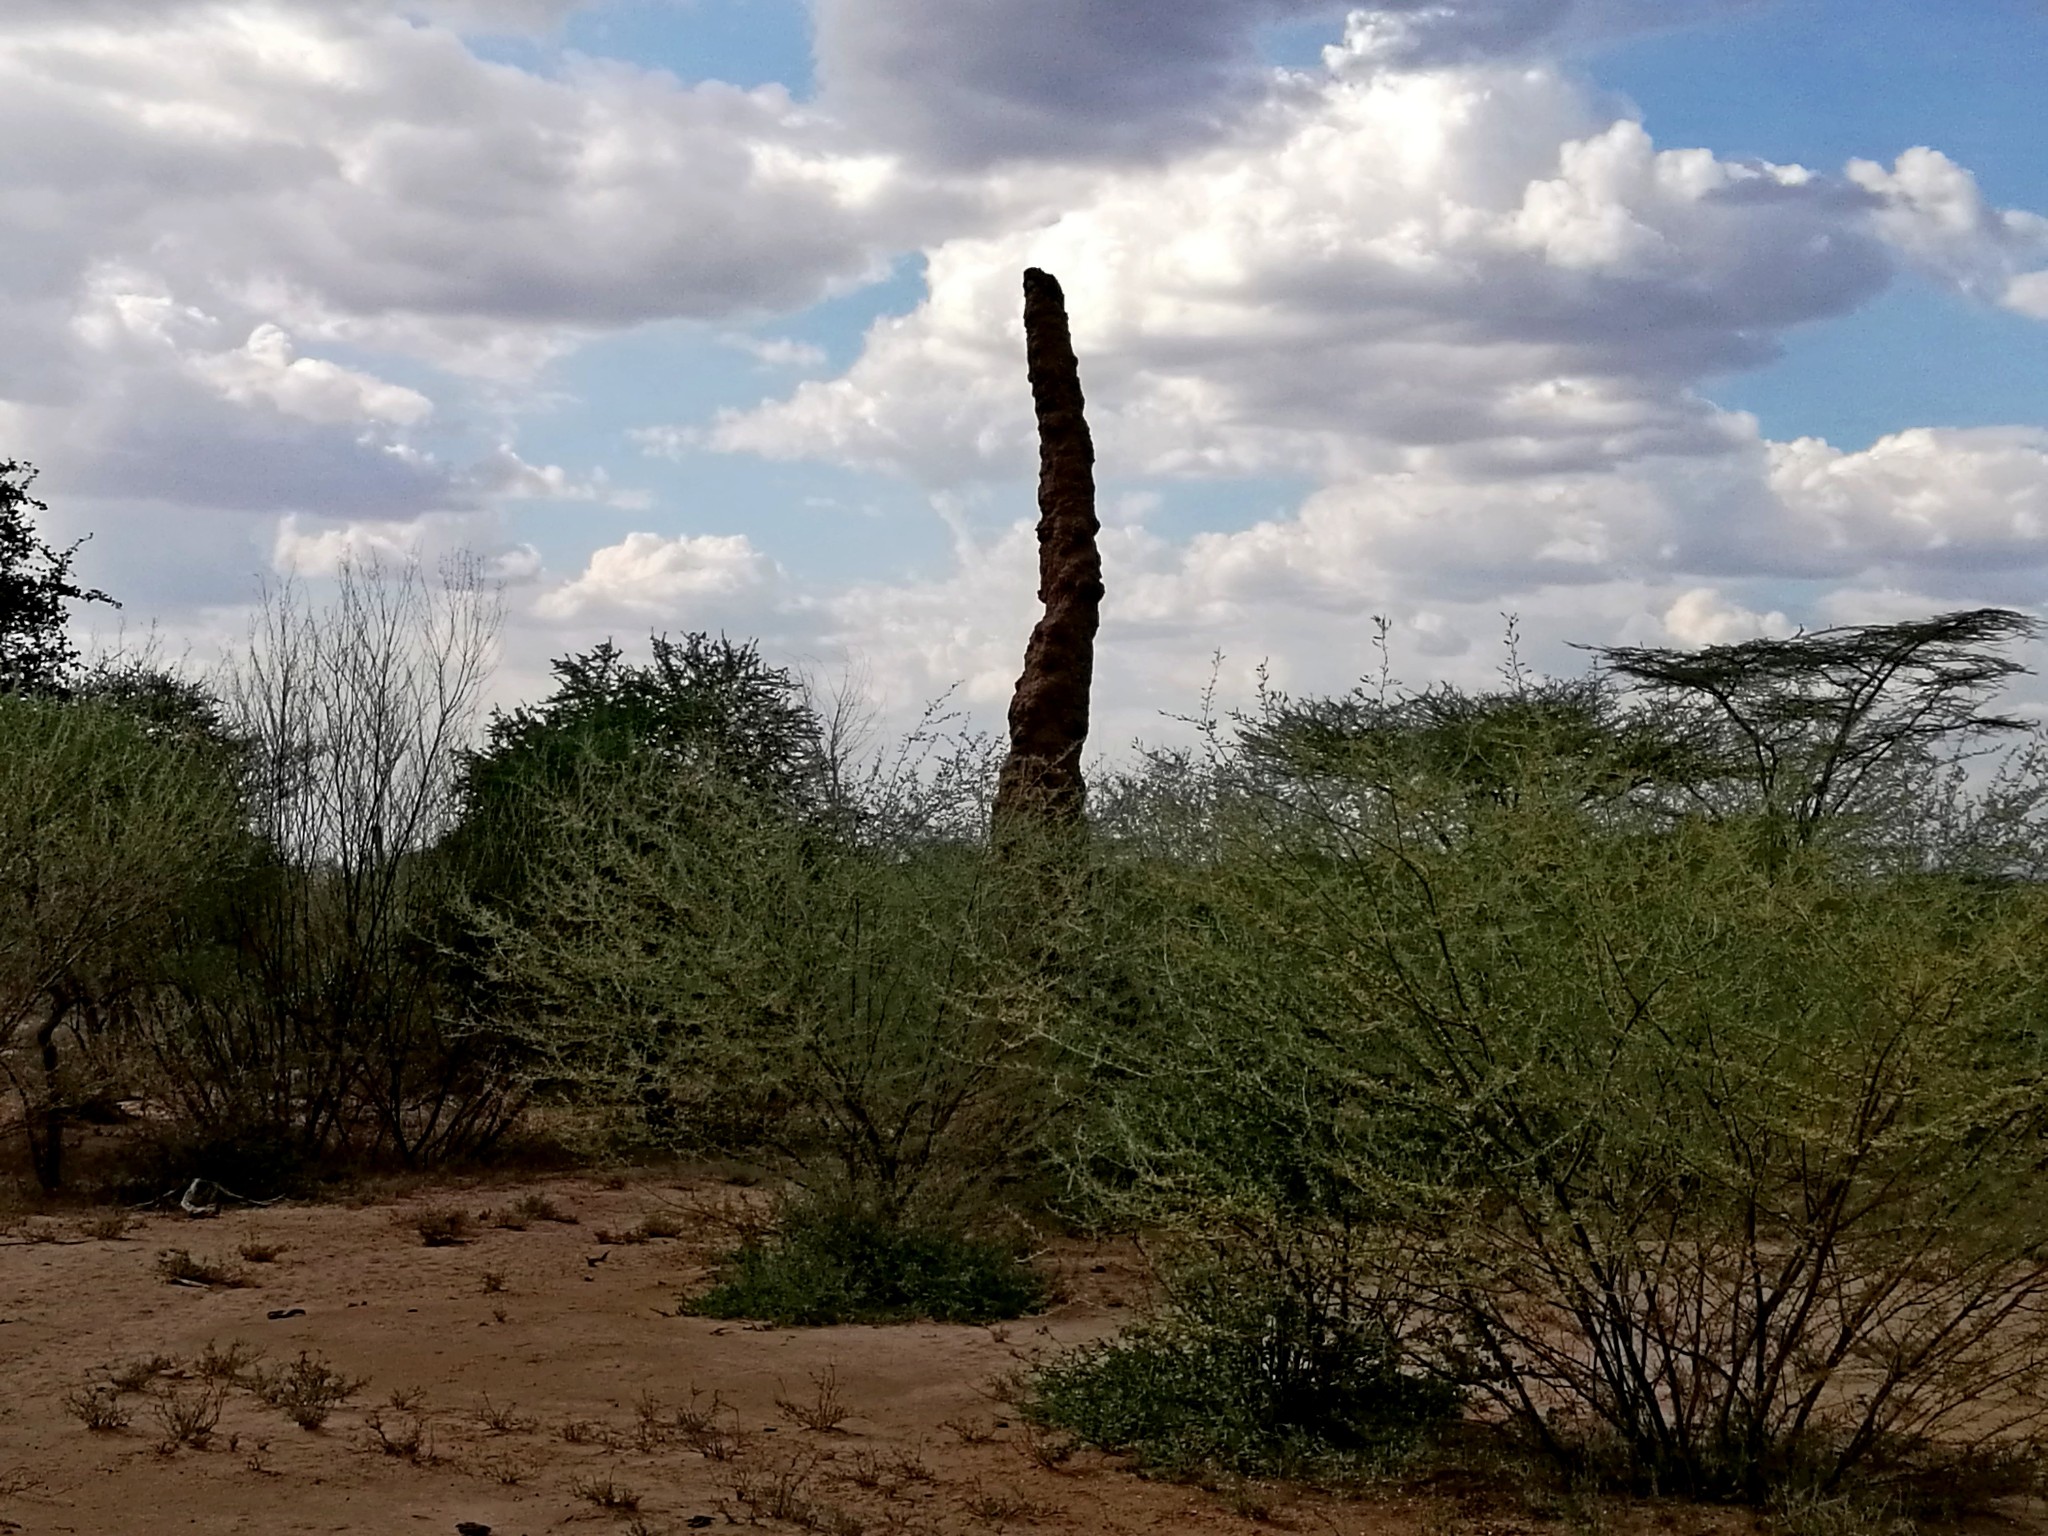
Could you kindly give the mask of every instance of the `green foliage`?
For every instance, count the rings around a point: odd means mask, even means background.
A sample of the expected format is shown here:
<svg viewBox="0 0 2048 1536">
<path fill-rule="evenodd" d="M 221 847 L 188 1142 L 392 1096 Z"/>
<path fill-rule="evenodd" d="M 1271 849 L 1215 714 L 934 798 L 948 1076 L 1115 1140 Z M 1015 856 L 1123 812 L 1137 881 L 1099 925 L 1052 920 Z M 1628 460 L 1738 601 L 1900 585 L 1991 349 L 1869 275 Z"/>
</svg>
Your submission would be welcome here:
<svg viewBox="0 0 2048 1536">
<path fill-rule="evenodd" d="M 978 848 L 940 840 L 877 848 L 839 839 L 801 822 L 749 787 L 705 773 L 643 761 L 612 768 L 588 767 L 577 790 L 552 806 L 523 918 L 482 910 L 498 984 L 516 1003 L 515 1021 L 541 1086 L 602 1114 L 611 1135 L 688 1150 L 772 1147 L 814 1182 L 832 1182 L 893 1217 L 985 1195 L 1029 1168 L 1042 1124 L 1053 1111 L 1034 928 L 1044 888 L 1028 873 Z"/>
<path fill-rule="evenodd" d="M 78 665 L 77 651 L 64 633 L 67 605 L 74 602 L 113 602 L 104 592 L 80 587 L 70 574 L 79 543 L 58 551 L 37 537 L 30 523 L 30 512 L 47 512 L 48 507 L 29 493 L 36 474 L 32 466 L 12 460 L 0 460 L 0 692 L 62 692 Z"/>
<path fill-rule="evenodd" d="M 611 642 L 554 660 L 555 691 L 541 703 L 492 714 L 483 746 L 467 757 L 462 789 L 465 816 L 454 846 L 488 872 L 494 897 L 502 903 L 518 896 L 534 818 L 589 785 L 595 771 L 645 762 L 731 781 L 786 809 L 817 810 L 825 783 L 822 729 L 799 677 L 762 659 L 753 644 L 693 632 L 678 640 L 656 634 L 649 663 L 635 665 Z"/>
<path fill-rule="evenodd" d="M 1239 1255 L 1184 1269 L 1172 1277 L 1167 1302 L 1155 1315 L 1109 1340 L 1086 1346 L 1034 1372 L 1025 1409 L 1035 1422 L 1069 1431 L 1091 1445 L 1135 1456 L 1141 1465 L 1178 1475 L 1215 1470 L 1246 1476 L 1343 1476 L 1392 1470 L 1454 1416 L 1463 1398 L 1456 1384 L 1405 1370 L 1397 1309 L 1354 1294 L 1343 1274 Z"/>
<path fill-rule="evenodd" d="M 37 1175 L 50 1188 L 62 1179 L 63 1126 L 72 1108 L 106 1092 L 112 1039 L 125 1018 L 165 983 L 169 939 L 182 912 L 221 876 L 236 852 L 238 803 L 230 764 L 214 749 L 186 738 L 160 735 L 134 713 L 111 703 L 0 693 L 0 1070 L 22 1102 Z"/>
<path fill-rule="evenodd" d="M 981 1323 L 1025 1315 L 1044 1303 L 1044 1282 L 1008 1248 L 943 1226 L 904 1223 L 844 1202 L 799 1202 L 784 1213 L 772 1238 L 744 1245 L 730 1257 L 719 1283 L 688 1305 L 699 1315 L 724 1318 L 757 1318 L 795 1327 L 910 1321 Z"/>
<path fill-rule="evenodd" d="M 1071 1043 L 1097 1062 L 1097 1106 L 1074 1150 L 1073 1173 L 1110 1211 L 1199 1233 L 1249 1230 L 1346 1248 L 1359 1283 L 1411 1298 L 1428 1325 L 1408 1347 L 1423 1362 L 1464 1377 L 1560 1462 L 1664 1491 L 1755 1499 L 1793 1481 L 1829 1492 L 1851 1479 L 1935 1476 L 1951 1455 L 2034 1424 L 2033 1388 L 2048 1377 L 2048 1200 L 2034 1171 L 2048 1110 L 2040 994 L 2032 978 L 2048 907 L 2032 888 L 1993 890 L 1939 877 L 1893 879 L 1818 847 L 1788 851 L 1765 817 L 1671 818 L 1656 798 L 1616 794 L 1600 755 L 1553 751 L 1548 725 L 1527 725 L 1508 792 L 1473 795 L 1470 776 L 1402 738 L 1360 741 L 1337 773 L 1275 789 L 1264 775 L 1216 765 L 1210 858 L 1198 866 L 1137 866 L 1150 895 L 1121 917 L 1133 956 L 1149 957 L 1149 1011 L 1138 1027 L 1078 1019 Z"/>
</svg>

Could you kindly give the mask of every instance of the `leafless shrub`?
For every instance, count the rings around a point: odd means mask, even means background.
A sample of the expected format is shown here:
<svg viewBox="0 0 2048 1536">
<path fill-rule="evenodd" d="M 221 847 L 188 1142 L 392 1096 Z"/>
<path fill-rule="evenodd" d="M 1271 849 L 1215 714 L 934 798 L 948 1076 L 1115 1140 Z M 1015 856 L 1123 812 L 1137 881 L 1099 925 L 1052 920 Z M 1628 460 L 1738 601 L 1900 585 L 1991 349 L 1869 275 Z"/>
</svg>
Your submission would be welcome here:
<svg viewBox="0 0 2048 1536">
<path fill-rule="evenodd" d="M 93 1432 L 110 1432 L 125 1429 L 132 1420 L 132 1413 L 120 1402 L 118 1389 L 107 1383 L 88 1383 L 66 1394 L 64 1401 L 66 1411 Z"/>
<path fill-rule="evenodd" d="M 183 1445 L 201 1450 L 208 1444 L 218 1425 L 226 1389 L 218 1382 L 209 1382 L 189 1395 L 176 1388 L 165 1388 L 152 1397 L 152 1413 L 165 1433 L 159 1448 L 167 1452 Z"/>
<path fill-rule="evenodd" d="M 809 1402 L 802 1402 L 778 1395 L 774 1403 L 782 1417 L 800 1427 L 814 1432 L 827 1433 L 836 1430 L 851 1414 L 843 1401 L 835 1365 L 828 1364 L 823 1372 L 810 1374 L 815 1394 Z"/>
<path fill-rule="evenodd" d="M 533 1417 L 520 1415 L 513 1404 L 500 1408 L 493 1404 L 487 1393 L 483 1394 L 473 1414 L 479 1423 L 494 1434 L 523 1434 L 532 1432 L 539 1427 L 539 1420 Z"/>
</svg>

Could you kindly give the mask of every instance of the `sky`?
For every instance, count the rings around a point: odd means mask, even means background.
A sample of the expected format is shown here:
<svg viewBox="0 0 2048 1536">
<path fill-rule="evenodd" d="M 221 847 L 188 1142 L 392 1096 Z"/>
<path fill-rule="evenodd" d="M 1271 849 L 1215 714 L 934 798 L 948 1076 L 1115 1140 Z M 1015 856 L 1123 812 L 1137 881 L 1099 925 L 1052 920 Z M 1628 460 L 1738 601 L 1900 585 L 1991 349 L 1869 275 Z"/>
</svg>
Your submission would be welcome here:
<svg viewBox="0 0 2048 1536">
<path fill-rule="evenodd" d="M 46 537 L 85 543 L 76 570 L 124 605 L 89 622 L 203 661 L 240 635 L 264 580 L 325 581 L 344 558 L 480 556 L 506 596 L 501 702 L 544 692 L 550 657 L 656 632 L 725 631 L 820 679 L 860 678 L 886 724 L 940 695 L 997 730 L 1035 613 L 1035 440 L 1021 332 L 1021 270 L 1046 266 L 1066 288 L 1097 447 L 1106 595 L 1096 683 L 1098 747 L 1169 735 L 1213 676 L 1225 703 L 1247 698 L 1259 672 L 1292 693 L 1338 692 L 1377 668 L 1376 618 L 1398 679 L 1487 684 L 1512 616 L 1525 663 L 1576 673 L 1586 644 L 1698 645 L 1991 603 L 2048 612 L 2048 118 L 2035 103 L 2048 52 L 2045 0 L 1185 0 L 10 0 L 0 14 L 0 454 L 38 465 Z"/>
</svg>

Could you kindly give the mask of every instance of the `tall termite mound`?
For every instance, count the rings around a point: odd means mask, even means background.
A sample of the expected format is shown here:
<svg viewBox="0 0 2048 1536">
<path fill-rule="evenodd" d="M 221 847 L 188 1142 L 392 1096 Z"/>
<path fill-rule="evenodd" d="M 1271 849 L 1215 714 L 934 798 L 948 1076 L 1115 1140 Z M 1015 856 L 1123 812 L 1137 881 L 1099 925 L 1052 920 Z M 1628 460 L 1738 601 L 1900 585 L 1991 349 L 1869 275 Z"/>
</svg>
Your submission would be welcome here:
<svg viewBox="0 0 2048 1536">
<path fill-rule="evenodd" d="M 1086 797 L 1080 759 L 1088 731 L 1094 645 L 1103 593 L 1093 472 L 1094 455 L 1062 288 L 1053 275 L 1033 267 L 1023 277 L 1027 367 L 1040 434 L 1039 535 L 1041 617 L 1032 631 L 1009 711 L 1009 750 L 999 776 L 994 815 L 999 838 L 1033 821 L 1056 826 L 1079 822 Z"/>
</svg>

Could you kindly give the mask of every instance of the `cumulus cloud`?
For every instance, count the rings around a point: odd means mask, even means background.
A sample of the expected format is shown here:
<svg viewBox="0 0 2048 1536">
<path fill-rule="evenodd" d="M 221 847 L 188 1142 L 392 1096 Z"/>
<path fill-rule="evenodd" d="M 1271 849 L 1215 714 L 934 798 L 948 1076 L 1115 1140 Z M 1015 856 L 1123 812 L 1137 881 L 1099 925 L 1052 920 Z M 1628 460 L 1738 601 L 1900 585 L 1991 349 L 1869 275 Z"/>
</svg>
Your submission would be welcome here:
<svg viewBox="0 0 2048 1536">
<path fill-rule="evenodd" d="M 534 606 L 540 616 L 554 620 L 620 614 L 680 624 L 697 623 L 700 611 L 726 609 L 737 599 L 763 597 L 776 578 L 774 566 L 743 534 L 668 537 L 636 531 L 619 543 L 595 550 L 582 574 L 540 596 Z"/>
<path fill-rule="evenodd" d="M 1894 258 L 1868 220 L 1868 193 L 1794 167 L 1722 160 L 1702 149 L 1658 150 L 1639 122 L 1602 115 L 1576 80 L 1554 67 L 1494 65 L 1394 73 L 1346 53 L 1314 93 L 1282 93 L 1232 140 L 1159 169 L 1103 172 L 1052 222 L 945 242 L 928 257 L 929 298 L 915 313 L 879 322 L 850 371 L 716 424 L 712 447 L 900 470 L 936 484 L 1026 472 L 1033 438 L 1028 398 L 1019 375 L 1018 271 L 1039 264 L 1064 275 L 1104 459 L 1127 473 L 1344 475 L 1453 467 L 1478 478 L 1561 472 L 1656 454 L 1725 452 L 1743 430 L 1691 391 L 1703 376 L 1768 360 L 1785 327 L 1854 307 L 1889 281 Z"/>
<path fill-rule="evenodd" d="M 419 392 L 325 360 L 295 356 L 291 338 L 278 325 L 260 324 L 240 349 L 193 358 L 191 366 L 195 375 L 218 389 L 223 398 L 240 405 L 264 400 L 288 416 L 328 425 L 374 422 L 400 426 L 416 425 L 432 414 L 432 402 Z"/>
<path fill-rule="evenodd" d="M 1347 11 L 1353 52 L 1388 66 L 1415 67 L 1526 55 L 1540 45 L 1679 24 L 1758 0 L 1664 0 L 1653 8 L 1635 0 L 1385 0 L 1363 5 L 1336 0 L 1115 0 L 817 0 L 816 51 L 823 102 L 861 132 L 936 164 L 960 166 L 1034 158 L 1144 160 L 1217 137 L 1271 89 L 1273 72 L 1259 61 L 1260 29 L 1275 23 L 1329 17 L 1333 34 Z"/>
<path fill-rule="evenodd" d="M 1869 161 L 1851 161 L 1847 175 L 1880 202 L 1874 221 L 1881 233 L 1921 270 L 1976 297 L 2037 318 L 2048 318 L 2048 218 L 2030 211 L 1996 209 L 1984 197 L 1973 175 L 1937 150 L 1920 146 L 1901 155 L 1890 169 Z"/>
</svg>

